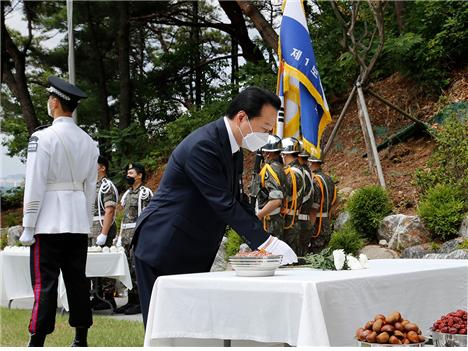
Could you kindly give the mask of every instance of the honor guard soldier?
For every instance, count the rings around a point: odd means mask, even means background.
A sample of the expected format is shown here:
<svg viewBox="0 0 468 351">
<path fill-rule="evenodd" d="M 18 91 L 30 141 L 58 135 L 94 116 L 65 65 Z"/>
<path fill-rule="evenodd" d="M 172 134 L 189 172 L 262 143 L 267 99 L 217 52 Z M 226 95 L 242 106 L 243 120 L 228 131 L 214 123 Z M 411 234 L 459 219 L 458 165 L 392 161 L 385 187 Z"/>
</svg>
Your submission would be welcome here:
<svg viewBox="0 0 468 351">
<path fill-rule="evenodd" d="M 336 187 L 331 177 L 323 172 L 321 168 L 322 162 L 323 161 L 311 155 L 308 160 L 310 168 L 313 173 L 314 187 L 314 202 L 313 202 L 310 216 L 314 226 L 313 233 L 310 241 L 309 252 L 318 253 L 328 245 L 331 237 L 331 216 L 333 207 L 336 202 Z"/>
<path fill-rule="evenodd" d="M 96 199 L 94 207 L 93 224 L 90 235 L 88 236 L 89 246 L 97 245 L 110 247 L 116 235 L 116 229 L 115 220 L 116 208 L 118 200 L 118 192 L 115 186 L 111 180 L 106 177 L 109 169 L 109 161 L 100 155 L 97 162 L 98 176 L 96 186 Z M 115 285 L 115 280 L 110 278 L 92 278 L 93 288 L 93 293 L 94 297 L 91 303 L 93 310 L 103 310 L 111 308 L 116 308 L 116 304 L 114 299 Z"/>
<path fill-rule="evenodd" d="M 260 188 L 256 198 L 256 213 L 258 218 L 263 221 L 265 231 L 279 237 L 283 237 L 284 217 L 280 214 L 283 201 L 285 197 L 286 176 L 283 169 L 283 165 L 280 157 L 280 153 L 282 149 L 281 139 L 275 135 L 269 135 L 267 144 L 261 148 L 261 150 L 265 163 L 259 174 L 260 182 Z"/>
<path fill-rule="evenodd" d="M 298 256 L 303 256 L 303 250 L 300 240 L 301 226 L 299 217 L 304 195 L 304 175 L 298 160 L 298 155 L 301 151 L 299 141 L 293 137 L 282 139 L 282 148 L 281 155 L 283 159 L 285 173 L 287 177 L 287 186 L 288 192 L 282 212 L 285 217 L 284 232 L 284 241 L 296 252 Z"/>
<path fill-rule="evenodd" d="M 124 313 L 128 315 L 141 313 L 135 270 L 133 252 L 131 249 L 131 243 L 133 238 L 136 222 L 142 211 L 149 203 L 153 195 L 152 191 L 143 185 L 146 177 L 145 169 L 143 165 L 139 163 L 130 163 L 127 168 L 127 173 L 126 180 L 130 187 L 124 194 L 121 200 L 121 204 L 124 210 L 124 213 L 121 224 L 119 237 L 117 241 L 117 246 L 123 246 L 125 250 L 129 264 L 132 281 L 133 289 L 128 292 L 128 302 L 116 310 L 116 313 Z"/>
<path fill-rule="evenodd" d="M 72 114 L 81 99 L 86 98 L 86 94 L 75 86 L 55 77 L 49 77 L 49 95 L 47 103 L 48 114 L 55 119 L 51 126 L 33 133 L 29 141 L 26 168 L 23 224 L 24 230 L 20 240 L 23 245 L 31 245 L 30 254 L 30 265 L 34 302 L 29 327 L 30 337 L 29 346 L 43 346 L 47 334 L 53 333 L 57 304 L 57 290 L 60 271 L 62 272 L 70 308 L 69 324 L 77 330 L 72 346 L 87 346 L 87 332 L 92 323 L 89 290 L 89 282 L 85 275 L 88 241 L 91 226 L 97 174 L 96 165 L 99 153 L 96 142 L 73 121 Z"/>
<path fill-rule="evenodd" d="M 310 214 L 312 207 L 314 191 L 312 173 L 307 163 L 307 161 L 310 155 L 304 148 L 302 142 L 300 142 L 301 147 L 301 151 L 298 156 L 298 160 L 300 164 L 301 169 L 304 175 L 304 195 L 301 208 L 298 217 L 300 223 L 301 229 L 301 247 L 303 250 L 302 254 L 306 254 L 308 249 L 308 245 L 312 234 L 313 224 L 310 218 Z"/>
</svg>

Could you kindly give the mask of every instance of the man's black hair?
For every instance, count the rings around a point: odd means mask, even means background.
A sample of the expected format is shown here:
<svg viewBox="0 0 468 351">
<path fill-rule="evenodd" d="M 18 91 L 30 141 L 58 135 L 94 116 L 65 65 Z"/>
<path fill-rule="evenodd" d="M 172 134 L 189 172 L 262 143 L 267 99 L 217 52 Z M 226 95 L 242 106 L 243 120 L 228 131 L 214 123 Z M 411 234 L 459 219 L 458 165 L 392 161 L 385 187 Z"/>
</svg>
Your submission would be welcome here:
<svg viewBox="0 0 468 351">
<path fill-rule="evenodd" d="M 232 120 L 236 114 L 240 111 L 244 111 L 250 119 L 261 116 L 260 115 L 261 110 L 264 105 L 270 105 L 279 110 L 281 106 L 281 102 L 279 98 L 274 94 L 265 89 L 253 86 L 245 89 L 234 98 L 230 104 L 227 111 L 227 117 Z"/>
<path fill-rule="evenodd" d="M 104 166 L 106 169 L 106 174 L 109 170 L 109 163 L 108 159 L 100 155 L 98 158 L 98 162 L 97 163 Z"/>
</svg>

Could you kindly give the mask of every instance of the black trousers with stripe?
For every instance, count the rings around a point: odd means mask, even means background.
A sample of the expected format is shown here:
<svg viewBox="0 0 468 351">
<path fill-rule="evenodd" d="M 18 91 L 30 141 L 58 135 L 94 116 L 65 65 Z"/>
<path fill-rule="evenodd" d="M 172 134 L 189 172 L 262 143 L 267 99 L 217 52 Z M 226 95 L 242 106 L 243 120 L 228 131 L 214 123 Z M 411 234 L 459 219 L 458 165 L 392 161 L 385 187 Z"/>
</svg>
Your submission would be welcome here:
<svg viewBox="0 0 468 351">
<path fill-rule="evenodd" d="M 30 266 L 31 278 L 34 295 L 34 303 L 29 328 L 30 334 L 49 334 L 54 331 L 58 291 L 58 280 L 60 271 L 62 271 L 69 305 L 69 324 L 73 327 L 90 327 L 92 323 L 92 315 L 90 303 L 90 285 L 85 273 L 87 256 L 88 238 L 86 234 L 77 234 L 66 233 L 62 234 L 39 234 L 35 235 L 36 242 L 30 247 Z"/>
</svg>

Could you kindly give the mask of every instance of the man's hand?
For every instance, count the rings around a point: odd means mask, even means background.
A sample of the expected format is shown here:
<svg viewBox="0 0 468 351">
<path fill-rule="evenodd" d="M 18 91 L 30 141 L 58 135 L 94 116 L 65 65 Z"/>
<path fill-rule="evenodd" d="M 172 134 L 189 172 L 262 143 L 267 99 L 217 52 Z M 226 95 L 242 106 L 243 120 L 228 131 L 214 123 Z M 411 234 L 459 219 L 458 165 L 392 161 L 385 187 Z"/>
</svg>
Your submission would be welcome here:
<svg viewBox="0 0 468 351">
<path fill-rule="evenodd" d="M 25 246 L 29 246 L 35 243 L 34 234 L 34 228 L 29 227 L 25 227 L 23 230 L 23 232 L 19 240 L 20 240 L 21 244 Z"/>
<path fill-rule="evenodd" d="M 283 241 L 271 235 L 268 240 L 258 247 L 258 249 L 262 249 L 272 254 L 279 255 L 283 256 L 281 265 L 285 265 L 298 262 L 298 258 L 294 251 L 290 247 L 290 246 Z"/>
<path fill-rule="evenodd" d="M 97 237 L 96 241 L 96 245 L 101 246 L 105 245 L 107 239 L 107 235 L 106 235 L 102 233 Z"/>
</svg>

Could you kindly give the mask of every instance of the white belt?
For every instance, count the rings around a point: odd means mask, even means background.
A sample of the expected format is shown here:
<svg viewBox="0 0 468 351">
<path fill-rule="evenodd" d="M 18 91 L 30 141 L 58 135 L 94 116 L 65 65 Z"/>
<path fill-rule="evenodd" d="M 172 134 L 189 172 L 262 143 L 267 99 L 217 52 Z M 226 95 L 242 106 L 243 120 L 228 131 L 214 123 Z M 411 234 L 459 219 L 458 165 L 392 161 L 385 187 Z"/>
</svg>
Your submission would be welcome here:
<svg viewBox="0 0 468 351">
<path fill-rule="evenodd" d="M 66 182 L 62 183 L 48 183 L 46 187 L 46 191 L 82 191 L 84 190 L 83 183 L 73 182 Z"/>
<path fill-rule="evenodd" d="M 136 227 L 136 223 L 123 223 L 125 224 L 121 224 L 121 229 L 132 229 Z"/>
<path fill-rule="evenodd" d="M 328 213 L 323 213 L 320 215 L 321 214 L 317 214 L 317 217 L 321 217 L 324 218 L 328 217 Z"/>
<path fill-rule="evenodd" d="M 93 216 L 92 220 L 95 221 L 101 221 L 99 220 L 103 219 L 103 217 L 97 216 Z"/>
<path fill-rule="evenodd" d="M 307 221 L 310 220 L 310 216 L 306 214 L 300 214 L 297 216 L 299 220 Z"/>
</svg>

